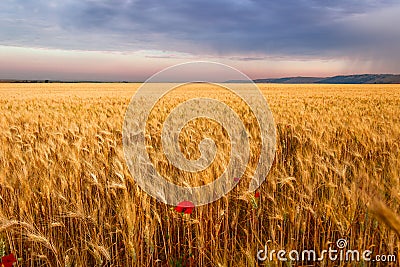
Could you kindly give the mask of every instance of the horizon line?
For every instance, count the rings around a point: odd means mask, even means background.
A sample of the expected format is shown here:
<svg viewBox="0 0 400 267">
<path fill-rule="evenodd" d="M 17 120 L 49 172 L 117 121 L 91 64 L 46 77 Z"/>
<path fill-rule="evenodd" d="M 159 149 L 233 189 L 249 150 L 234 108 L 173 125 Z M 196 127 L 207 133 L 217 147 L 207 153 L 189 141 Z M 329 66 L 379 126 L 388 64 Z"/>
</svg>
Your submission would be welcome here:
<svg viewBox="0 0 400 267">
<path fill-rule="evenodd" d="M 147 80 L 138 80 L 136 81 L 130 80 L 80 80 L 64 79 L 66 80 L 58 79 L 22 79 L 4 78 L 0 78 L 0 83 L 143 83 Z M 362 73 L 358 74 L 341 74 L 330 76 L 285 76 L 270 78 L 258 78 L 250 79 L 254 82 L 261 80 L 269 80 L 292 79 L 298 78 L 313 79 L 326 79 L 338 77 L 367 76 L 367 75 L 371 76 L 376 75 L 383 76 L 381 75 L 394 76 L 399 76 L 400 79 L 400 74 L 390 73 Z M 224 81 L 208 81 L 206 82 L 227 83 L 238 83 L 242 82 L 247 83 L 250 81 L 240 80 L 226 80 Z M 175 81 L 168 81 L 152 82 L 155 83 L 177 83 L 182 82 L 177 80 Z M 194 82 L 200 82 L 198 81 L 191 81 Z"/>
</svg>

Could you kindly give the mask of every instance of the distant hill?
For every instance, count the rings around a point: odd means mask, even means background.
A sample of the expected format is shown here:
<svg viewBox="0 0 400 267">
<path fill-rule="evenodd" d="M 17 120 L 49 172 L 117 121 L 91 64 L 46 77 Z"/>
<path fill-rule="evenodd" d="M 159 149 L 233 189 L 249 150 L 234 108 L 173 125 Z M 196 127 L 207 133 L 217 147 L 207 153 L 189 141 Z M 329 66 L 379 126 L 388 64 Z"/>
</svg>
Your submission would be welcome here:
<svg viewBox="0 0 400 267">
<path fill-rule="evenodd" d="M 314 77 L 286 77 L 288 78 L 262 79 L 258 79 L 252 80 L 256 83 L 290 83 L 294 84 L 307 83 L 316 83 L 326 78 Z"/>
<path fill-rule="evenodd" d="M 396 84 L 400 83 L 400 75 L 388 74 L 363 74 L 359 75 L 346 75 L 336 76 L 317 81 L 317 83 L 336 84 Z"/>
<path fill-rule="evenodd" d="M 303 84 L 307 83 L 326 84 L 400 84 L 400 75 L 390 74 L 362 74 L 358 75 L 342 75 L 330 77 L 294 77 L 276 78 L 256 79 L 252 82 L 259 83 L 272 83 L 295 84 Z M 230 83 L 234 83 L 247 82 L 245 81 L 236 81 L 232 80 L 226 82 Z"/>
</svg>

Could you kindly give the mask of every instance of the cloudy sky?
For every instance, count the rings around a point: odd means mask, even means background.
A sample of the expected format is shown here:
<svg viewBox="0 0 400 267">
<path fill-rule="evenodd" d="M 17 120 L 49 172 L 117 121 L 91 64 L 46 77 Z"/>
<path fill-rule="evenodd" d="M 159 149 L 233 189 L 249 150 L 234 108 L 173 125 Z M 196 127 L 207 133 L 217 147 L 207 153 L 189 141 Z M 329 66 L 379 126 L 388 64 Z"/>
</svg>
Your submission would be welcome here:
<svg viewBox="0 0 400 267">
<path fill-rule="evenodd" d="M 279 0 L 68 0 L 0 0 L 0 78 L 36 79 L 97 80 L 144 80 L 156 71 L 178 63 L 196 60 L 209 60 L 228 64 L 241 70 L 252 78 L 291 76 L 324 76 L 359 73 L 400 73 L 400 0 Z"/>
</svg>

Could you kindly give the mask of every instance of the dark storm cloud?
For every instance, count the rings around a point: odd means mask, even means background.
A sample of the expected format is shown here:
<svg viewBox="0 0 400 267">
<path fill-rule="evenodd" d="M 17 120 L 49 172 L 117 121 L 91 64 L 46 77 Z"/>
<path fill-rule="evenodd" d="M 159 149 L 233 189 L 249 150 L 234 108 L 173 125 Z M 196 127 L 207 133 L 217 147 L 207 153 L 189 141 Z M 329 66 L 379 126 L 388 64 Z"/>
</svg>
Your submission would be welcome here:
<svg viewBox="0 0 400 267">
<path fill-rule="evenodd" d="M 54 1 L 30 0 L 3 0 L 0 4 L 0 44 L 86 50 L 111 50 L 126 51 L 142 49 L 153 49 L 212 55 L 246 55 L 242 57 L 248 59 L 274 55 L 279 56 L 323 57 L 351 56 L 357 54 L 379 55 L 380 46 L 395 52 L 400 45 L 400 35 L 396 25 L 400 25 L 398 15 L 388 14 L 393 10 L 400 11 L 400 5 L 395 1 L 380 1 L 340 0 L 336 1 L 312 0 L 259 1 L 243 0 L 188 0 L 184 1 L 180 0 L 93 0 L 89 1 L 75 0 Z M 379 21 L 373 20 L 378 15 Z M 392 44 L 387 44 L 388 38 Z"/>
</svg>

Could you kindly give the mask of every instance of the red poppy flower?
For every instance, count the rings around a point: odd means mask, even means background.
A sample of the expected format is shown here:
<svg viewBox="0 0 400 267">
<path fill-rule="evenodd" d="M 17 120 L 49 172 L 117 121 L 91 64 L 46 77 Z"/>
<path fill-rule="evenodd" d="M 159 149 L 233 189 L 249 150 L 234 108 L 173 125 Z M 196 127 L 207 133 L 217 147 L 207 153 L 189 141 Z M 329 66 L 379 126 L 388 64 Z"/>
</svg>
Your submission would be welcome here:
<svg viewBox="0 0 400 267">
<path fill-rule="evenodd" d="M 17 261 L 14 255 L 12 253 L 6 256 L 4 256 L 0 259 L 2 259 L 2 266 L 7 267 L 12 267 L 13 265 L 13 263 L 17 262 Z"/>
<path fill-rule="evenodd" d="M 255 192 L 255 198 L 259 198 L 260 196 L 260 192 L 256 191 L 258 192 Z"/>
<path fill-rule="evenodd" d="M 240 178 L 236 177 L 235 179 L 234 177 L 234 182 L 239 182 L 240 180 Z"/>
<path fill-rule="evenodd" d="M 175 208 L 175 211 L 182 213 L 189 214 L 191 214 L 193 211 L 195 207 L 193 203 L 189 201 L 183 201 L 179 203 L 178 204 Z"/>
</svg>

